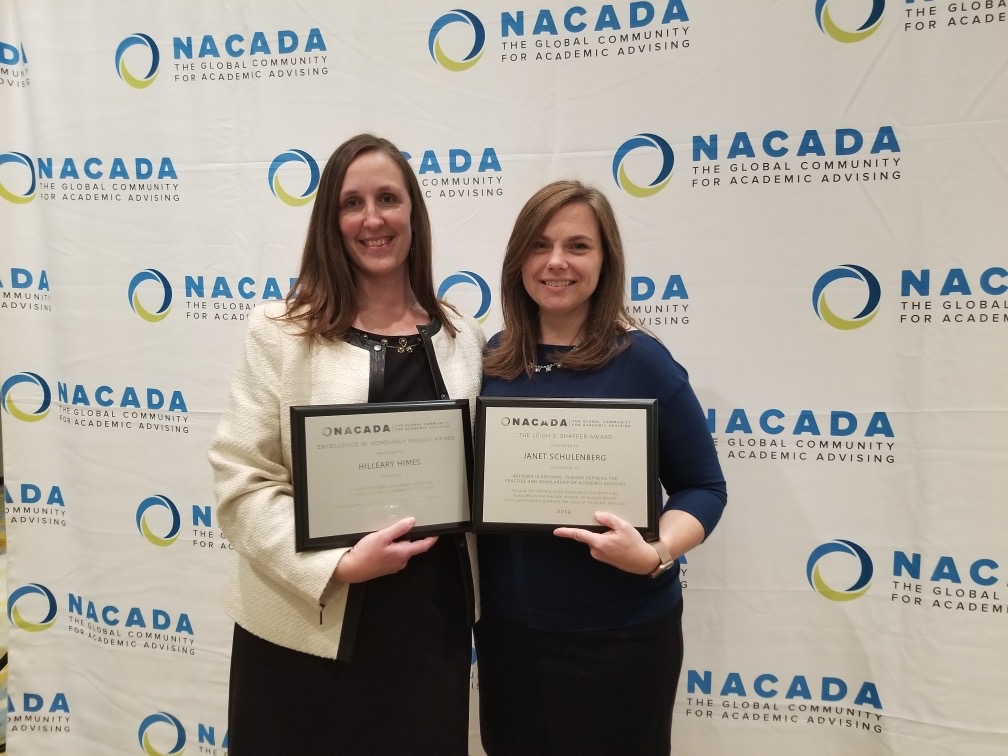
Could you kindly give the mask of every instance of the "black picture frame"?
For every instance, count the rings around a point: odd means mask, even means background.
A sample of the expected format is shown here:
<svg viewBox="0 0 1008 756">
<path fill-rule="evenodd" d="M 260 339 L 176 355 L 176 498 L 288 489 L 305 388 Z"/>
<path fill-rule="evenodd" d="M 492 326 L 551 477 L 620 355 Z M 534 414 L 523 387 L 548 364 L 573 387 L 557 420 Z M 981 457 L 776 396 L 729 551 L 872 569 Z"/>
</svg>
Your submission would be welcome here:
<svg viewBox="0 0 1008 756">
<path fill-rule="evenodd" d="M 585 511 L 611 511 L 629 521 L 646 538 L 655 537 L 661 508 L 661 487 L 657 472 L 657 399 L 601 399 L 500 397 L 477 397 L 475 431 L 475 461 L 472 522 L 475 533 L 547 534 L 564 525 L 600 532 L 607 530 L 590 516 L 566 515 L 567 507 L 556 503 L 575 499 L 571 489 L 585 491 Z M 629 481 L 628 490 L 639 492 L 639 501 L 622 501 L 618 507 L 606 507 L 605 497 L 620 498 L 611 489 Z M 610 460 L 629 450 L 639 449 L 642 457 L 616 468 Z M 509 495 L 508 480 L 528 480 L 528 485 L 517 483 L 509 492 L 521 505 L 509 510 L 503 499 Z M 609 433 L 616 418 L 631 425 L 617 434 Z M 522 508 L 538 507 L 535 521 L 518 513 Z M 592 487 L 595 480 L 606 496 L 597 496 Z M 537 481 L 545 481 L 538 496 L 533 490 Z M 555 516 L 537 513 L 551 507 Z M 621 440 L 613 434 L 631 442 L 620 450 Z M 515 427 L 521 427 L 528 436 L 521 437 Z"/>
<path fill-rule="evenodd" d="M 294 501 L 296 551 L 352 546 L 361 538 L 405 516 L 418 516 L 409 538 L 469 531 L 471 527 L 471 498 L 473 467 L 473 452 L 469 403 L 466 399 L 409 402 L 290 406 L 292 478 Z M 445 503 L 429 505 L 433 512 L 417 515 L 425 499 L 417 499 L 418 491 L 430 491 Z M 432 469 L 440 461 L 449 460 L 445 470 Z M 334 506 L 346 509 L 342 516 L 331 511 Z M 338 495 L 322 494 L 322 490 L 338 490 Z M 438 424 L 446 424 L 450 428 L 437 431 Z M 373 476 L 373 485 L 367 485 L 367 476 Z"/>
</svg>

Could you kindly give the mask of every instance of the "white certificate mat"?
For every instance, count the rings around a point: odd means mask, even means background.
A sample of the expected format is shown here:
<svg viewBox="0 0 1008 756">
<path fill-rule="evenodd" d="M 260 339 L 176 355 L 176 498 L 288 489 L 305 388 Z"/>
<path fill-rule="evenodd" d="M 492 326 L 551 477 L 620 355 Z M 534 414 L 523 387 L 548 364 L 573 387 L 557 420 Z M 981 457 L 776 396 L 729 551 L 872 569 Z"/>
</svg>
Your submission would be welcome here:
<svg viewBox="0 0 1008 756">
<path fill-rule="evenodd" d="M 594 512 L 605 511 L 618 515 L 646 535 L 655 534 L 661 490 L 657 479 L 656 400 L 596 399 L 543 399 L 479 397 L 477 403 L 473 526 L 477 532 L 547 532 L 559 526 L 575 526 L 600 531 L 605 529 L 594 520 Z"/>
<path fill-rule="evenodd" d="M 290 407 L 296 540 L 297 551 L 351 545 L 365 535 L 410 515 L 417 519 L 411 534 L 427 536 L 470 529 L 470 488 L 472 457 L 468 400 Z"/>
</svg>

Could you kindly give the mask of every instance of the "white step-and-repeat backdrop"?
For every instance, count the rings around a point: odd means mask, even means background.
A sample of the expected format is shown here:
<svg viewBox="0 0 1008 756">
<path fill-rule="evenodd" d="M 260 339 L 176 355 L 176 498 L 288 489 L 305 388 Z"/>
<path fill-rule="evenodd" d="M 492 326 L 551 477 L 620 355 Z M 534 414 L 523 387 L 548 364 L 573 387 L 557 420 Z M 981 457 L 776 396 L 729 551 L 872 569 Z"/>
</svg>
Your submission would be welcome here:
<svg viewBox="0 0 1008 756">
<path fill-rule="evenodd" d="M 674 720 L 676 754 L 1003 754 L 1008 752 L 1008 501 L 1008 253 L 1008 11 L 1005 0 L 799 0 L 783 3 L 640 0 L 606 3 L 413 2 L 75 2 L 0 0 L 0 372 L 9 547 L 9 747 L 16 754 L 226 754 L 226 686 L 231 626 L 218 603 L 232 554 L 218 527 L 205 451 L 219 416 L 250 311 L 285 294 L 294 276 L 320 169 L 336 144 L 363 130 L 389 137 L 407 154 L 424 188 L 435 231 L 435 276 L 444 297 L 497 330 L 499 268 L 512 221 L 527 196 L 549 180 L 573 176 L 602 187 L 617 208 L 629 255 L 629 308 L 690 370 L 729 482 L 730 504 L 715 536 L 684 563 L 687 651 Z"/>
</svg>

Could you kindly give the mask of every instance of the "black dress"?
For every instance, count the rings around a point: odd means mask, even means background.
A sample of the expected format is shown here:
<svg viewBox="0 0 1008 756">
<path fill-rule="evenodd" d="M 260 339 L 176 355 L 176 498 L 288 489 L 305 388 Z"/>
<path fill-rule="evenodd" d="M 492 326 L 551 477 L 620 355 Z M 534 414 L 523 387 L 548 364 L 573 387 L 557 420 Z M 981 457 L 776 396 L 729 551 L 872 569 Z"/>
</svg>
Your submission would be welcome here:
<svg viewBox="0 0 1008 756">
<path fill-rule="evenodd" d="M 288 649 L 258 638 L 236 625 L 233 643 L 229 708 L 229 752 L 230 756 L 340 754 L 467 754 L 471 642 L 463 562 L 459 556 L 461 536 L 441 536 L 430 550 L 412 558 L 401 572 L 350 586 L 349 604 L 358 599 L 361 607 L 350 661 L 331 660 Z M 386 350 L 383 401 L 431 400 L 438 396 L 420 337 L 372 337 L 359 332 L 350 334 L 355 340 L 381 344 Z"/>
</svg>

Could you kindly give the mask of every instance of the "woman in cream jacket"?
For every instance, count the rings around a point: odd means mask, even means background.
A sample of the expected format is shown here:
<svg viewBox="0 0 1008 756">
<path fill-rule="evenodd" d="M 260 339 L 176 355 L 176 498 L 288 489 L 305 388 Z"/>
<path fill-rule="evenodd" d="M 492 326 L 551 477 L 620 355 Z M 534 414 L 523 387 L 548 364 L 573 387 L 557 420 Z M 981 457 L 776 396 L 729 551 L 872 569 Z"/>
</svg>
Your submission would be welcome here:
<svg viewBox="0 0 1008 756">
<path fill-rule="evenodd" d="M 476 613 L 474 562 L 465 535 L 406 539 L 415 521 L 410 516 L 363 538 L 351 549 L 296 552 L 291 476 L 289 406 L 476 397 L 479 391 L 484 338 L 479 326 L 436 299 L 432 282 L 430 225 L 416 177 L 399 151 L 387 140 L 360 134 L 337 148 L 322 174 L 311 217 L 299 277 L 286 302 L 259 308 L 250 320 L 245 347 L 209 457 L 214 471 L 218 521 L 238 556 L 225 605 L 236 624 L 232 652 L 229 709 L 230 754 L 467 753 L 471 623 Z"/>
</svg>

